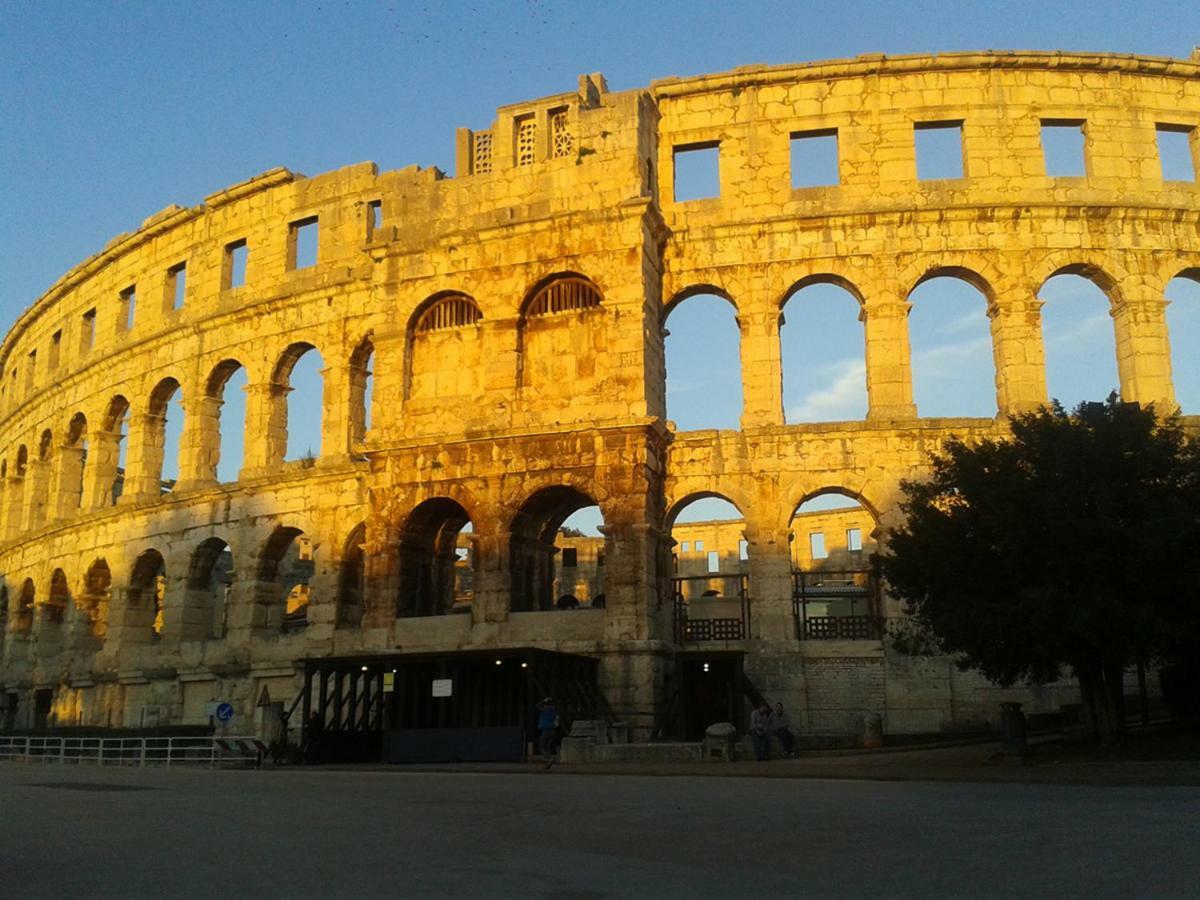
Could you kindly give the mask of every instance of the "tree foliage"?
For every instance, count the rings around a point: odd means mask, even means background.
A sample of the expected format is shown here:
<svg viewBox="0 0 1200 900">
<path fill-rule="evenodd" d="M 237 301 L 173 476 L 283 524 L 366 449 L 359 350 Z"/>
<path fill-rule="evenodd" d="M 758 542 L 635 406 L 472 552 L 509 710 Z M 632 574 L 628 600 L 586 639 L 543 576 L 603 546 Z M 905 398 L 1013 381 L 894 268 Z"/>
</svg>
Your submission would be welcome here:
<svg viewBox="0 0 1200 900">
<path fill-rule="evenodd" d="M 1001 686 L 1023 681 L 1042 683 L 1056 679 L 1069 667 L 1075 673 L 1101 735 L 1109 737 L 1119 728 L 1123 670 L 1134 662 L 1193 653 L 1200 635 L 1200 444 L 1186 438 L 1177 421 L 1159 422 L 1151 411 L 1110 396 L 1105 403 L 1084 403 L 1069 415 L 1058 404 L 1010 419 L 1011 437 L 969 444 L 952 440 L 933 458 L 931 479 L 904 483 L 906 525 L 891 532 L 887 555 L 877 556 L 875 563 L 919 626 L 928 628 L 946 651 L 959 654 L 963 668 L 976 668 Z"/>
</svg>

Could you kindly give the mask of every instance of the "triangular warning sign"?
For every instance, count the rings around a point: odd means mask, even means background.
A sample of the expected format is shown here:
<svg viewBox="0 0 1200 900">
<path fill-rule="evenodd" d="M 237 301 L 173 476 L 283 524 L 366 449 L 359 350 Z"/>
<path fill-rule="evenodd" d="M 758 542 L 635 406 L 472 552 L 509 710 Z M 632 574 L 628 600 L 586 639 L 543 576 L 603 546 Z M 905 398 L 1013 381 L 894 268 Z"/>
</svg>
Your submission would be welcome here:
<svg viewBox="0 0 1200 900">
<path fill-rule="evenodd" d="M 264 684 L 257 705 L 259 707 L 268 707 L 272 705 L 272 703 L 267 685 Z"/>
</svg>

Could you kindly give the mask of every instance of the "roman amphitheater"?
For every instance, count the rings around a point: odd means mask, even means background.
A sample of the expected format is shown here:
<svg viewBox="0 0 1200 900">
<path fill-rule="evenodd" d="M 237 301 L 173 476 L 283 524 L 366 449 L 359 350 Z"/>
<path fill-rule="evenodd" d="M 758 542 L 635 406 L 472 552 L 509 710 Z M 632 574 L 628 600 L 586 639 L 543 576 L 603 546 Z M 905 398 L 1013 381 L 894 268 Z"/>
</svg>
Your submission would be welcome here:
<svg viewBox="0 0 1200 900">
<path fill-rule="evenodd" d="M 575 91 L 501 107 L 488 129 L 458 131 L 456 175 L 415 167 L 381 173 L 369 162 L 308 178 L 277 168 L 185 207 L 169 206 L 68 272 L 18 318 L 0 349 L 1 727 L 205 725 L 221 700 L 234 708 L 230 733 L 264 733 L 281 718 L 375 749 L 385 730 L 527 726 L 532 699 L 553 691 L 573 715 L 605 720 L 634 740 L 695 733 L 708 720 L 743 717 L 746 696 L 784 701 L 803 735 L 853 735 L 863 715 L 880 715 L 887 734 L 932 732 L 996 718 L 998 701 L 1016 699 L 1041 712 L 1073 699 L 1071 685 L 1003 691 L 941 657 L 902 652 L 888 632 L 903 627 L 903 609 L 869 576 L 868 554 L 898 520 L 899 487 L 946 438 L 999 434 L 1006 416 L 1047 402 L 1039 291 L 1056 274 L 1088 278 L 1108 297 L 1122 397 L 1176 411 L 1164 291 L 1171 280 L 1200 278 L 1200 60 L 1058 53 L 988 52 L 750 67 L 611 93 L 601 75 L 582 76 Z M 943 275 L 967 281 L 985 297 L 995 366 L 995 417 L 928 418 L 914 405 L 908 320 L 913 290 Z M 863 420 L 785 424 L 779 330 L 788 299 L 812 284 L 838 284 L 858 301 L 869 408 Z M 682 431 L 667 417 L 665 334 L 673 311 L 701 293 L 725 298 L 737 311 L 743 408 L 739 429 Z M 939 128 L 957 137 L 962 155 L 959 178 L 920 178 L 914 137 Z M 797 187 L 790 169 L 794 144 L 811 138 L 836 141 L 836 174 L 829 184 Z M 1048 173 L 1041 141 L 1054 126 L 1082 134 L 1085 172 L 1071 178 Z M 676 198 L 675 163 L 694 152 L 716 160 L 718 183 L 711 197 Z M 724 497 L 740 510 L 740 522 L 674 525 L 681 508 L 702 497 Z M 322 402 L 295 403 L 293 368 L 315 352 L 321 360 Z M 1192 180 L 1164 180 L 1158 150 L 1168 136 L 1190 147 Z M 287 460 L 289 425 L 320 416 L 320 453 Z M 236 478 L 217 480 L 223 430 L 245 429 L 244 461 Z M 182 401 L 177 477 L 164 477 L 167 407 Z M 581 540 L 561 528 L 570 514 L 597 505 L 603 537 Z M 861 507 L 796 515 L 806 500 L 837 491 Z M 221 415 L 226 386 L 244 375 L 245 422 Z"/>
</svg>

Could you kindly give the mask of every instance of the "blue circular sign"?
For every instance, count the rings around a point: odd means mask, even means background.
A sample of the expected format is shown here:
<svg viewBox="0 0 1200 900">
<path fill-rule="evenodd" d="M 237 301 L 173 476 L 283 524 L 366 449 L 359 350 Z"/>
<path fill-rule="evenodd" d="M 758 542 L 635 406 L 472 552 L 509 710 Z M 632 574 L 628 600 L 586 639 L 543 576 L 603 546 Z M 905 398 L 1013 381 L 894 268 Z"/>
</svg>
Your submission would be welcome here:
<svg viewBox="0 0 1200 900">
<path fill-rule="evenodd" d="M 216 718 L 222 722 L 229 722 L 233 717 L 234 713 L 234 709 L 230 703 L 220 703 L 216 709 Z"/>
</svg>

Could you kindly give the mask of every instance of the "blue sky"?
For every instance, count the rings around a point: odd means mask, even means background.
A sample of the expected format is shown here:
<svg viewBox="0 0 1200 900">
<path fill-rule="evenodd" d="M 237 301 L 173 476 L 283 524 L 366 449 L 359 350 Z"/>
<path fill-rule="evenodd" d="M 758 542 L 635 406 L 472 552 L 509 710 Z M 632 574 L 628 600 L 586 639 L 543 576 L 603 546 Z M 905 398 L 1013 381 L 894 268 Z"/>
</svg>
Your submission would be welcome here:
<svg viewBox="0 0 1200 900">
<path fill-rule="evenodd" d="M 1185 2 L 1092 2 L 691 3 L 615 0 L 602 4 L 474 0 L 464 2 L 172 3 L 5 2 L 0 7 L 0 321 L 4 329 L 66 270 L 168 204 L 195 205 L 207 194 L 279 165 L 310 175 L 369 158 L 385 169 L 416 163 L 452 172 L 456 126 L 487 127 L 498 105 L 573 89 L 581 72 L 603 71 L 614 90 L 643 86 L 655 78 L 718 71 L 753 63 L 778 64 L 878 52 L 903 53 L 1001 48 L 1099 50 L 1185 57 L 1200 34 L 1200 4 Z M 792 299 L 784 338 L 785 398 L 789 421 L 862 416 L 861 328 L 850 305 L 830 288 L 813 288 Z M 921 287 L 913 314 L 915 386 L 922 413 L 992 414 L 990 352 L 980 349 L 982 302 L 966 285 L 937 281 Z M 1046 288 L 1050 390 L 1070 403 L 1111 389 L 1111 322 L 1086 285 L 1062 283 Z M 692 365 L 670 356 L 671 416 L 683 427 L 737 424 L 739 397 L 708 398 L 706 386 L 723 377 L 716 362 L 737 361 L 717 305 L 712 319 L 689 325 L 684 304 L 670 320 L 673 340 L 693 329 Z M 1191 337 L 1187 352 L 1175 352 L 1177 388 L 1185 408 L 1200 410 L 1200 290 L 1175 283 L 1170 314 L 1175 333 Z M 807 327 L 791 311 L 801 300 L 820 313 Z M 1077 317 L 1058 321 L 1058 310 L 1069 306 Z"/>
</svg>

